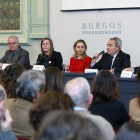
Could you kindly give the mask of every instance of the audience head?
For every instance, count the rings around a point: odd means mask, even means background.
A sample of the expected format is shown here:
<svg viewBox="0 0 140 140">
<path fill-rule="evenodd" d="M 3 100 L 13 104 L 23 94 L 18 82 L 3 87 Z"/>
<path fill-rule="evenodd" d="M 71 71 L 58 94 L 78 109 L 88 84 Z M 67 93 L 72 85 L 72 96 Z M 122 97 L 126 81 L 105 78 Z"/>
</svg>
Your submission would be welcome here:
<svg viewBox="0 0 140 140">
<path fill-rule="evenodd" d="M 137 80 L 137 84 L 138 94 L 138 99 L 137 97 L 138 101 L 137 99 L 138 103 L 140 109 L 140 87 L 139 89 L 140 81 L 140 66 L 137 71 L 137 78 L 136 76 Z"/>
<path fill-rule="evenodd" d="M 19 78 L 17 80 L 17 88 L 16 92 L 17 90 L 16 94 L 17 92 L 17 97 L 20 98 L 30 101 L 33 101 L 33 99 L 40 96 L 40 93 L 44 91 L 45 85 L 46 84 L 45 81 L 45 77 L 43 72 L 41 71 L 34 70 L 31 70 L 23 72 Z"/>
<path fill-rule="evenodd" d="M 55 67 L 49 67 L 45 69 L 46 84 L 45 91 L 63 91 L 63 84 L 64 78 L 63 74 L 61 70 Z"/>
<path fill-rule="evenodd" d="M 98 128 L 92 121 L 82 117 L 76 114 L 68 112 L 64 112 L 58 111 L 60 112 L 52 112 L 46 116 L 39 131 L 35 136 L 33 140 L 70 140 L 101 140 L 105 139 L 102 137 L 101 131 Z"/>
<path fill-rule="evenodd" d="M 71 80 L 67 82 L 64 89 L 65 93 L 69 94 L 69 95 L 72 99 L 76 106 L 82 106 L 88 108 L 89 108 L 90 105 L 92 101 L 92 94 L 90 94 L 90 87 L 88 82 L 85 78 L 81 77 L 77 78 Z"/>
<path fill-rule="evenodd" d="M 86 55 L 87 56 L 86 52 L 87 48 L 87 46 L 84 40 L 80 39 L 81 40 L 78 40 L 74 43 L 73 48 L 75 53 L 73 57 L 76 58 L 79 56 L 81 56 L 81 59 L 85 59 Z"/>
<path fill-rule="evenodd" d="M 114 140 L 140 140 L 140 124 L 131 123 L 127 123 L 125 124 L 124 124 L 118 132 Z"/>
<path fill-rule="evenodd" d="M 45 115 L 46 114 L 52 111 L 58 110 L 62 110 L 71 111 L 73 110 L 74 104 L 72 100 L 68 94 L 65 94 L 61 92 L 51 91 L 49 92 L 47 92 L 41 95 L 40 97 L 31 109 L 29 114 L 30 118 L 30 122 L 35 130 L 39 130 L 38 129 Z"/>
<path fill-rule="evenodd" d="M 6 90 L 7 96 L 7 98 L 16 98 L 16 94 L 17 82 L 16 82 L 18 77 L 22 74 L 25 69 L 23 68 L 25 67 L 19 64 L 13 64 L 8 66 L 7 66 L 3 72 L 2 71 L 1 79 L 1 83 Z"/>
<path fill-rule="evenodd" d="M 122 46 L 122 42 L 120 38 L 116 37 L 112 38 L 110 38 L 109 42 L 108 40 L 107 49 L 107 53 L 112 56 L 120 51 Z"/>
<path fill-rule="evenodd" d="M 51 38 L 46 38 L 48 37 L 44 38 L 43 38 L 41 42 L 41 57 L 44 57 L 46 53 L 46 56 L 47 54 L 49 58 L 51 56 L 53 51 L 54 51 L 53 42 Z"/>
<path fill-rule="evenodd" d="M 6 92 L 4 88 L 0 85 L 0 119 L 4 117 L 5 116 L 6 106 Z"/>
<path fill-rule="evenodd" d="M 93 102 L 107 102 L 109 101 L 118 99 L 119 95 L 119 93 L 117 81 L 115 77 L 112 73 L 107 70 L 102 70 L 102 72 L 101 70 L 93 80 L 91 87 L 91 91 L 93 95 L 94 99 L 93 97 Z"/>
<path fill-rule="evenodd" d="M 13 52 L 14 52 L 18 50 L 19 42 L 19 41 L 18 37 L 13 35 L 14 36 L 10 36 L 8 39 L 8 41 L 9 49 Z"/>
</svg>

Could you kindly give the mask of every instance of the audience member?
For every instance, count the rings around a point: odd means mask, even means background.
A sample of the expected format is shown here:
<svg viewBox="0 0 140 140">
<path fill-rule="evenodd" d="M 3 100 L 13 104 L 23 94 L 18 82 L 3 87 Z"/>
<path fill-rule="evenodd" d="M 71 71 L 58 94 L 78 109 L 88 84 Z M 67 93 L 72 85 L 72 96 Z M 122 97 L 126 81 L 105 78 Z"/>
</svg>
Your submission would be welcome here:
<svg viewBox="0 0 140 140">
<path fill-rule="evenodd" d="M 119 95 L 119 91 L 117 81 L 114 75 L 110 72 L 106 70 L 102 70 L 104 71 L 99 72 L 95 78 L 94 79 L 91 86 L 91 91 L 93 95 L 93 101 L 89 109 L 93 115 L 99 115 L 103 117 L 112 124 L 113 127 L 115 131 L 117 131 L 123 123 L 124 123 L 130 120 L 129 119 L 125 106 L 124 108 L 124 104 L 118 100 Z"/>
<path fill-rule="evenodd" d="M 104 69 L 102 70 L 108 70 L 116 74 L 120 74 L 124 68 L 130 67 L 131 65 L 130 59 L 130 55 L 129 55 L 125 53 L 121 50 L 122 46 L 122 40 L 120 38 L 116 37 L 112 38 L 111 37 L 107 44 L 107 53 L 103 54 L 102 58 L 96 63 L 96 62 L 100 56 L 98 52 L 95 56 L 96 58 L 92 60 L 91 67 L 91 68 L 100 70 Z"/>
<path fill-rule="evenodd" d="M 131 118 L 131 121 L 135 123 L 139 123 L 140 125 L 140 92 L 139 88 L 140 80 L 140 67 L 137 72 L 137 81 L 138 93 L 139 91 L 138 97 L 135 98 L 130 100 L 129 107 L 129 114 Z"/>
<path fill-rule="evenodd" d="M 138 124 L 131 123 L 128 123 L 124 124 L 118 132 L 114 140 L 140 140 L 140 125 Z"/>
<path fill-rule="evenodd" d="M 45 72 L 46 84 L 45 91 L 58 91 L 62 92 L 63 90 L 63 85 L 64 77 L 62 71 L 61 72 L 58 68 L 54 67 L 49 67 L 47 68 L 46 68 L 44 72 Z"/>
<path fill-rule="evenodd" d="M 69 71 L 72 72 L 83 72 L 86 70 L 84 69 L 89 69 L 91 61 L 92 60 L 91 57 L 87 56 L 86 52 L 87 48 L 87 46 L 85 42 L 86 41 L 79 39 L 81 40 L 78 40 L 74 43 L 73 48 L 75 53 L 73 57 L 72 56 L 70 60 L 70 64 Z"/>
<path fill-rule="evenodd" d="M 2 85 L 6 90 L 8 100 L 10 98 L 16 98 L 16 93 L 17 83 L 16 81 L 17 79 L 25 69 L 24 68 L 22 65 L 18 64 L 13 64 L 8 66 L 7 66 L 3 72 L 2 73 L 0 79 Z"/>
<path fill-rule="evenodd" d="M 17 137 L 28 139 L 31 137 L 33 131 L 32 127 L 29 123 L 29 119 L 28 114 L 29 114 L 29 110 L 32 104 L 35 100 L 35 99 L 39 97 L 42 92 L 44 91 L 45 85 L 45 77 L 42 71 L 29 70 L 22 73 L 20 77 L 17 80 L 17 88 L 16 92 L 17 96 L 17 99 L 12 98 L 7 100 L 7 106 L 10 112 L 13 119 L 13 125 L 12 125 L 14 132 Z"/>
<path fill-rule="evenodd" d="M 69 96 L 69 95 L 59 92 L 53 91 L 55 92 L 52 91 L 48 92 L 47 92 L 40 96 L 40 97 L 30 110 L 29 116 L 30 118 L 30 122 L 32 125 L 34 129 L 35 130 L 37 131 L 40 127 L 42 121 L 45 115 L 46 114 L 47 114 L 52 111 L 58 110 L 62 110 L 71 111 L 73 110 L 74 104 L 72 100 Z"/>
<path fill-rule="evenodd" d="M 54 51 L 53 41 L 49 38 L 43 38 L 41 42 L 41 54 L 39 54 L 37 60 L 36 65 L 44 65 L 45 67 L 46 68 L 50 66 L 52 66 L 56 67 L 61 70 L 62 70 L 63 59 L 60 52 L 58 52 Z"/>
<path fill-rule="evenodd" d="M 40 129 L 38 133 L 36 133 L 36 134 L 32 140 L 104 140 L 104 138 L 102 135 L 102 134 L 96 125 L 90 120 L 83 118 L 80 116 L 76 114 L 68 112 L 62 112 L 58 111 L 60 112 L 52 112 L 44 118 L 44 120 Z"/>
<path fill-rule="evenodd" d="M 10 36 L 8 39 L 9 50 L 6 51 L 4 56 L 0 59 L 0 67 L 2 67 L 3 63 L 11 63 L 9 64 L 14 63 L 18 63 L 24 66 L 26 69 L 30 69 L 30 65 L 29 54 L 26 50 L 22 49 L 19 45 L 19 40 L 17 36 Z"/>
<path fill-rule="evenodd" d="M 6 92 L 4 88 L 0 85 L 0 140 L 16 140 L 16 137 L 14 136 L 14 132 L 13 134 L 11 123 L 12 125 L 12 119 L 8 110 L 7 108 L 6 110 Z"/>
<path fill-rule="evenodd" d="M 115 135 L 114 131 L 110 123 L 105 120 L 105 119 L 100 116 L 94 115 L 91 114 L 88 110 L 92 102 L 93 97 L 91 93 L 90 92 L 90 87 L 88 81 L 84 78 L 80 77 L 69 81 L 65 86 L 65 93 L 68 93 L 69 95 L 72 99 L 75 104 L 74 111 L 82 116 L 90 119 L 98 126 L 104 137 L 104 140 L 113 140 L 113 139 Z"/>
</svg>

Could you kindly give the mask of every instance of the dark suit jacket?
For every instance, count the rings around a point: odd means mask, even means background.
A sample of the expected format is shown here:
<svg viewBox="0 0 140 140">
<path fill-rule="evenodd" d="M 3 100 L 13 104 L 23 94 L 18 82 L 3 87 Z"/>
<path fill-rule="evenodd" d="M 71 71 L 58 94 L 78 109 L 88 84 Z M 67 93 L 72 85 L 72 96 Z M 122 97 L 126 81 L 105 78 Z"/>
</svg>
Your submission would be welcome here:
<svg viewBox="0 0 140 140">
<path fill-rule="evenodd" d="M 62 66 L 63 60 L 62 56 L 60 52 L 53 51 L 53 52 L 50 58 L 45 57 L 47 58 L 43 57 L 45 58 L 41 58 L 41 54 L 39 54 L 37 60 L 36 65 L 44 65 L 44 61 L 46 61 L 46 67 L 51 66 L 57 67 L 58 69 L 62 70 L 63 69 Z"/>
<path fill-rule="evenodd" d="M 22 49 L 19 45 L 18 51 L 14 57 L 12 61 L 11 57 L 12 59 L 12 53 L 13 53 L 11 50 L 7 50 L 5 53 L 5 54 L 0 60 L 1 63 L 18 63 L 22 65 L 27 69 L 30 69 L 30 65 L 29 54 L 26 50 Z"/>
<path fill-rule="evenodd" d="M 136 74 L 139 67 L 134 67 L 134 73 Z"/>
<path fill-rule="evenodd" d="M 112 68 L 113 69 L 114 69 L 115 74 L 120 74 L 124 68 L 127 68 L 131 66 L 130 57 L 130 55 L 125 53 L 120 50 L 114 61 Z M 103 54 L 102 58 L 92 67 L 90 68 L 94 69 L 103 70 L 101 69 L 105 70 L 109 70 L 109 68 L 110 54 L 109 56 L 106 52 L 105 54 Z"/>
</svg>

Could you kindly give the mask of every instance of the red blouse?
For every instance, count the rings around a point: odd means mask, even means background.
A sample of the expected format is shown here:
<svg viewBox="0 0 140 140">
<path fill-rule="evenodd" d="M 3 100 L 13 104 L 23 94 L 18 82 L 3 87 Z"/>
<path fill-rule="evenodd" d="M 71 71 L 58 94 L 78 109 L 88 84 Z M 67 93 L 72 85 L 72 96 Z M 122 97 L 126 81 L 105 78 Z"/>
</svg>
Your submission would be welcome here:
<svg viewBox="0 0 140 140">
<path fill-rule="evenodd" d="M 73 57 L 72 56 L 70 60 L 70 64 L 69 71 L 72 72 L 83 72 L 86 70 L 84 69 L 89 69 L 90 67 L 90 65 L 92 58 L 88 56 L 86 56 L 84 60 L 82 59 L 76 59 Z"/>
</svg>

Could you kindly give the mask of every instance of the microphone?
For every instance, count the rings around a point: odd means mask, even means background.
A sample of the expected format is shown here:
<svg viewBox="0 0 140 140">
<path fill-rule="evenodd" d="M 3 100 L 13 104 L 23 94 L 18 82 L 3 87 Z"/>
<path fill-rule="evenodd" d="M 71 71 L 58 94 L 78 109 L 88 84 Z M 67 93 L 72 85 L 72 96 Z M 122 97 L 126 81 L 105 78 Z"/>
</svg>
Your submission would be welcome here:
<svg viewBox="0 0 140 140">
<path fill-rule="evenodd" d="M 44 57 L 40 58 L 35 64 L 32 65 L 35 65 L 41 62 L 46 56 L 45 54 Z"/>
<path fill-rule="evenodd" d="M 102 51 L 98 54 L 101 55 L 105 53 L 104 49 L 103 51 Z M 94 56 L 92 59 L 98 58 Z"/>
</svg>

